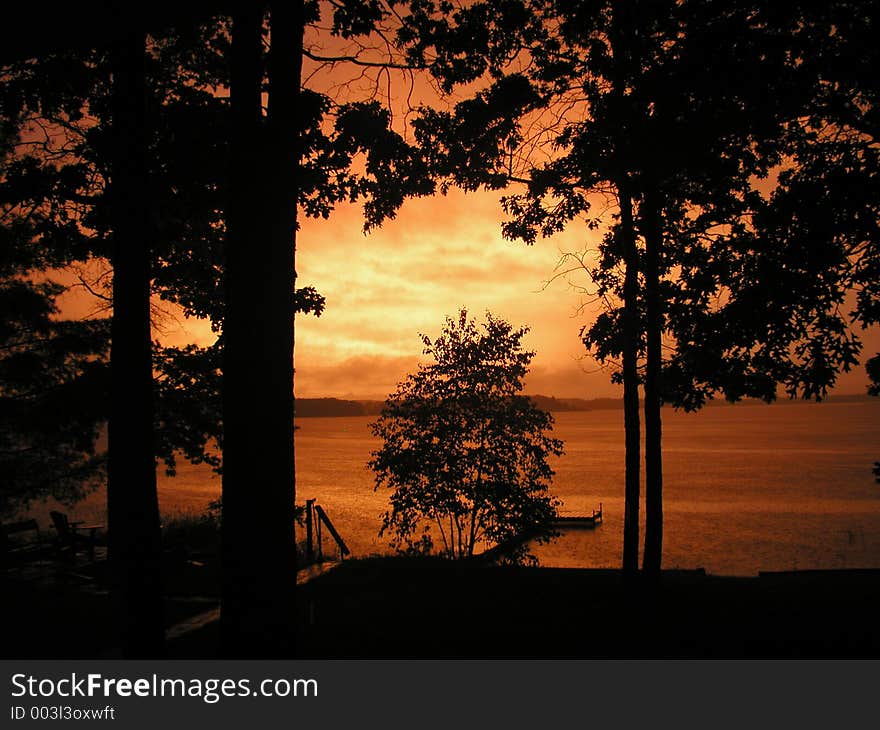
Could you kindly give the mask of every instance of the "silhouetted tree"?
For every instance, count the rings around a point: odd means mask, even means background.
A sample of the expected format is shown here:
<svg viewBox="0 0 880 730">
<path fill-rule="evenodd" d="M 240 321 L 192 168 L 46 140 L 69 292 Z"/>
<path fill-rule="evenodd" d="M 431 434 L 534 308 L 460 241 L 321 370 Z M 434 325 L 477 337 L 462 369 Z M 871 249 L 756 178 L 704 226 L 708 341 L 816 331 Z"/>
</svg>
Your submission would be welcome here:
<svg viewBox="0 0 880 730">
<path fill-rule="evenodd" d="M 840 371 L 852 366 L 857 346 L 838 310 L 848 288 L 868 292 L 875 258 L 854 243 L 876 219 L 861 203 L 841 200 L 852 188 L 840 186 L 819 215 L 803 212 L 810 199 L 784 193 L 793 180 L 803 179 L 805 192 L 829 169 L 850 171 L 854 155 L 871 160 L 876 154 L 848 143 L 843 156 L 834 146 L 842 140 L 823 125 L 831 109 L 860 110 L 864 126 L 872 117 L 870 72 L 847 74 L 848 63 L 867 69 L 858 52 L 873 17 L 864 3 L 841 2 L 826 10 L 762 5 L 749 2 L 659 3 L 634 1 L 615 3 L 510 2 L 497 13 L 479 2 L 440 20 L 427 3 L 412 50 L 452 84 L 487 73 L 492 83 L 448 114 L 426 113 L 420 131 L 436 168 L 453 184 L 498 188 L 515 181 L 526 185 L 526 193 L 506 197 L 505 235 L 532 243 L 538 234 L 551 235 L 577 218 L 607 229 L 596 265 L 578 257 L 609 309 L 581 334 L 599 361 L 623 361 L 622 379 L 628 404 L 627 512 L 637 513 L 638 444 L 634 398 L 641 378 L 645 387 L 646 463 L 646 569 L 659 572 L 662 542 L 661 403 L 695 409 L 718 390 L 734 401 L 749 394 L 772 400 L 780 383 L 793 395 L 821 395 Z M 842 216 L 852 245 L 842 248 L 814 234 Z M 614 219 L 589 218 L 591 205 L 603 192 L 614 196 L 618 211 Z M 624 569 L 635 569 L 637 524 L 624 531 Z M 467 43 L 488 50 L 470 65 L 462 61 Z M 646 364 L 640 377 L 633 368 L 633 347 Z M 847 282 L 842 261 L 859 260 Z M 808 217 L 818 230 L 787 224 Z M 550 161 L 533 163 L 535 149 Z"/>
<path fill-rule="evenodd" d="M 111 396 L 108 429 L 108 469 L 107 492 L 110 561 L 119 604 L 123 654 L 128 657 L 153 657 L 162 655 L 164 644 L 164 610 L 161 573 L 161 533 L 156 481 L 155 438 L 153 428 L 153 388 L 150 310 L 150 188 L 147 172 L 148 139 L 146 59 L 146 33 L 134 24 L 111 50 L 111 144 L 108 191 L 112 250 L 113 283 L 111 329 Z"/>
<path fill-rule="evenodd" d="M 33 237 L 38 236 L 45 211 L 39 204 L 43 184 L 49 181 L 26 163 L 14 159 L 14 140 L 5 136 L 9 129 L 0 128 L 0 203 L 3 212 L 0 227 L 0 425 L 0 515 L 8 518 L 27 508 L 31 501 L 50 496 L 69 504 L 104 482 L 104 456 L 95 449 L 100 427 L 106 418 L 108 332 L 104 322 L 74 321 L 60 317 L 57 301 L 66 288 L 49 277 L 48 269 L 66 267 L 77 254 L 66 248 L 50 249 L 33 245 Z M 30 217 L 21 220 L 15 212 L 29 209 Z"/>
<path fill-rule="evenodd" d="M 626 134 L 617 141 L 627 149 L 637 206 L 636 225 L 642 244 L 640 266 L 643 290 L 640 301 L 644 361 L 646 501 L 645 570 L 659 573 L 662 553 L 662 403 L 686 404 L 693 394 L 667 387 L 663 350 L 677 351 L 678 340 L 668 321 L 674 309 L 684 320 L 710 309 L 734 272 L 726 266 L 724 246 L 714 248 L 715 259 L 706 253 L 707 241 L 718 239 L 720 230 L 741 228 L 751 214 L 756 194 L 754 179 L 765 177 L 782 154 L 780 141 L 785 115 L 796 113 L 789 103 L 795 83 L 776 42 L 789 29 L 763 16 L 747 4 L 635 3 L 636 27 L 629 44 L 638 61 L 626 71 Z M 602 361 L 617 355 L 628 338 L 613 308 L 584 331 L 584 341 Z M 603 299 L 622 291 L 615 268 L 625 257 L 606 244 L 600 248 L 599 265 L 589 272 Z M 526 200 L 534 216 L 536 200 L 543 206 L 549 189 L 545 188 Z M 587 136 L 597 134 L 596 124 L 581 131 Z M 682 298 L 683 280 L 694 287 Z M 745 328 L 746 339 L 760 327 Z M 582 143 L 576 137 L 574 150 Z"/>
<path fill-rule="evenodd" d="M 201 23 L 171 23 L 149 39 L 145 61 L 150 124 L 147 130 L 150 216 L 144 223 L 151 236 L 152 291 L 192 316 L 210 318 L 216 331 L 222 331 L 225 212 L 228 190 L 229 129 L 228 100 L 222 92 L 229 84 L 227 59 L 230 45 L 229 20 L 222 17 Z M 267 194 L 262 211 L 274 210 L 256 234 L 273 254 L 293 242 L 270 243 L 285 226 L 291 236 L 296 200 L 307 215 L 327 217 L 337 201 L 366 198 L 367 223 L 375 226 L 394 211 L 419 177 L 417 160 L 399 135 L 390 129 L 390 113 L 373 99 L 334 101 L 324 94 L 304 89 L 295 104 L 280 104 L 281 95 L 294 93 L 289 82 L 270 80 L 276 102 L 267 137 L 256 140 L 266 155 L 258 176 L 248 181 Z M 79 259 L 98 269 L 111 255 L 113 213 L 112 189 L 106 187 L 115 147 L 110 124 L 112 118 L 111 85 L 106 53 L 90 51 L 85 43 L 82 52 L 61 54 L 15 64 L 4 77 L 4 97 L 46 136 L 33 141 L 23 154 L 40 174 L 53 181 L 41 204 L 47 207 L 43 240 L 61 240 L 82 252 Z M 154 348 L 155 368 L 159 375 L 158 450 L 172 471 L 177 448 L 191 459 L 221 466 L 214 444 L 223 445 L 218 389 L 223 338 L 210 348 Z M 290 299 L 294 310 L 320 312 L 324 300 L 311 288 L 284 291 L 268 288 L 274 298 L 288 302 L 282 310 L 260 311 L 251 323 L 269 315 L 277 326 L 265 347 L 291 339 L 278 331 L 291 325 Z M 370 3 L 347 3 L 334 9 L 333 34 L 354 42 L 380 18 L 390 15 Z M 357 54 L 340 59 L 320 56 L 313 42 L 296 46 L 317 64 L 351 60 L 359 67 L 384 68 L 385 56 L 376 61 Z M 107 267 L 95 276 L 85 270 L 77 271 L 81 285 L 109 303 Z M 293 277 L 293 265 L 271 267 L 272 277 Z M 295 155 L 277 153 L 298 139 L 301 144 Z M 352 172 L 349 165 L 355 157 L 366 162 L 364 171 Z M 262 413 L 253 411 L 248 430 L 260 427 Z M 317 21 L 318 5 L 308 3 L 309 23 Z M 272 185 L 269 180 L 295 180 L 295 187 Z M 261 57 L 259 83 L 264 82 Z M 109 36 L 119 39 L 118 27 Z M 261 372 L 257 379 L 273 379 Z M 293 427 L 287 418 L 284 432 Z"/>
<path fill-rule="evenodd" d="M 161 550 L 155 480 L 150 305 L 151 259 L 173 260 L 176 255 L 171 223 L 175 206 L 170 204 L 161 223 L 156 209 L 162 187 L 158 180 L 176 176 L 170 157 L 148 160 L 162 145 L 156 143 L 163 101 L 153 56 L 148 59 L 145 31 L 120 19 L 107 37 L 93 39 L 101 47 L 69 52 L 63 43 L 44 58 L 18 60 L 4 71 L 2 93 L 7 119 L 18 138 L 14 158 L 17 174 L 9 182 L 16 194 L 30 196 L 32 208 L 11 211 L 11 227 L 36 258 L 52 261 L 68 250 L 64 275 L 69 282 L 76 274 L 82 286 L 112 307 L 110 399 L 100 398 L 82 413 L 99 413 L 109 421 L 108 508 L 110 528 L 110 558 L 118 602 L 122 649 L 129 656 L 159 655 L 164 635 L 159 567 Z M 190 192 L 178 170 L 177 180 L 162 191 Z M 35 211 L 39 211 L 39 227 L 29 233 Z M 108 259 L 113 271 L 112 292 L 108 288 Z M 79 441 L 93 437 L 93 430 L 82 430 Z M 106 330 L 103 322 L 81 325 Z M 88 269 L 103 268 L 94 279 Z M 71 418 L 61 411 L 59 419 Z"/>
<path fill-rule="evenodd" d="M 97 452 L 98 433 L 107 416 L 108 398 L 107 360 L 109 336 L 107 322 L 69 320 L 59 312 L 58 299 L 66 290 L 58 272 L 89 257 L 79 238 L 60 234 L 67 222 L 55 223 L 69 212 L 53 202 L 56 195 L 74 195 L 82 180 L 74 168 L 61 175 L 52 164 L 43 165 L 21 152 L 24 143 L 18 132 L 27 122 L 26 102 L 38 95 L 47 114 L 61 113 L 78 105 L 78 76 L 59 66 L 60 78 L 65 81 L 53 93 L 26 93 L 9 82 L 4 73 L 0 87 L 0 300 L 0 473 L 0 512 L 7 517 L 26 508 L 32 500 L 53 497 L 68 504 L 104 482 L 105 455 Z M 53 161 L 60 157 L 48 145 L 45 154 Z M 34 85 L 50 86 L 44 78 L 34 78 Z M 34 145 L 46 142 L 37 136 Z"/>
<path fill-rule="evenodd" d="M 295 111 L 300 89 L 304 8 L 300 1 L 290 10 L 282 3 L 270 4 L 271 42 L 269 61 L 269 117 L 263 124 L 261 94 L 263 77 L 262 52 L 263 6 L 258 3 L 240 3 L 233 17 L 231 106 L 233 118 L 231 183 L 226 254 L 223 383 L 224 405 L 223 535 L 224 565 L 223 614 L 224 649 L 228 654 L 262 656 L 275 650 L 292 650 L 293 588 L 295 584 L 293 398 L 293 324 L 294 264 L 299 134 Z"/>
<path fill-rule="evenodd" d="M 117 270 L 112 298 L 114 308 L 111 324 L 109 441 L 114 443 L 107 467 L 109 517 L 111 526 L 110 558 L 121 633 L 121 648 L 125 656 L 157 656 L 165 640 L 160 575 L 160 542 L 152 431 L 152 388 L 149 315 L 148 192 L 146 185 L 145 39 L 143 29 L 121 22 L 123 26 L 108 56 L 104 113 L 111 122 L 105 134 L 105 164 L 100 174 L 113 181 L 105 197 L 112 201 L 102 229 L 110 234 L 113 245 L 111 257 Z M 82 94 L 94 89 L 94 83 L 78 61 L 71 70 L 63 69 L 59 80 L 29 79 L 27 74 L 38 61 L 19 61 L 19 74 L 4 74 L 4 105 L 16 123 L 36 112 L 21 144 L 42 148 L 43 157 L 18 155 L 17 164 L 60 184 L 45 184 L 34 198 L 32 210 L 41 210 L 44 225 L 37 235 L 31 235 L 22 241 L 50 257 L 54 247 L 78 251 L 69 261 L 87 260 L 92 252 L 80 225 L 82 217 L 69 202 L 83 203 L 81 192 L 91 186 L 85 169 L 66 142 L 67 127 L 45 124 L 40 112 L 50 108 L 74 127 L 84 119 Z M 12 227 L 27 226 L 29 215 L 19 208 Z M 94 428 L 82 434 L 81 441 L 94 437 Z"/>
<path fill-rule="evenodd" d="M 489 314 L 480 328 L 462 309 L 456 321 L 448 318 L 440 336 L 433 340 L 422 334 L 424 353 L 434 360 L 406 378 L 388 400 L 371 431 L 382 440 L 382 447 L 373 453 L 368 466 L 376 473 L 376 488 L 391 488 L 391 509 L 385 513 L 381 533 L 391 532 L 393 548 L 428 553 L 436 540 L 442 541 L 441 554 L 454 558 L 470 557 L 479 544 L 500 544 L 532 531 L 546 531 L 559 503 L 547 493 L 553 473 L 546 459 L 562 454 L 562 442 L 549 436 L 554 419 L 521 394 L 522 382 L 534 353 L 522 351 L 521 340 L 527 329 L 517 329 Z"/>
<path fill-rule="evenodd" d="M 451 113 L 426 110 L 414 124 L 418 139 L 427 150 L 433 171 L 447 184 L 498 189 L 512 182 L 553 190 L 556 206 L 550 215 L 512 195 L 502 200 L 512 219 L 502 227 L 506 236 L 532 243 L 539 228 L 548 234 L 560 230 L 568 220 L 588 212 L 590 195 L 609 191 L 616 199 L 620 213 L 616 224 L 609 228 L 607 240 L 623 258 L 626 282 L 622 290 L 626 336 L 618 339 L 623 348 L 626 461 L 623 567 L 630 574 L 638 568 L 640 466 L 639 462 L 640 424 L 638 398 L 638 254 L 634 216 L 635 195 L 628 100 L 630 67 L 639 65 L 631 43 L 636 17 L 629 3 L 621 3 L 614 12 L 599 5 L 558 7 L 555 3 L 508 2 L 501 4 L 475 3 L 444 17 L 433 4 L 423 4 L 421 13 L 414 13 L 411 53 L 442 79 L 447 89 L 486 76 L 491 83 L 469 100 L 459 103 Z M 575 138 L 593 140 L 558 163 L 570 177 L 556 186 L 552 173 L 540 175 L 528 150 L 560 157 L 571 148 Z M 591 134 L 578 133 L 578 124 L 589 127 Z M 531 60 L 526 66 L 518 62 L 523 54 Z M 601 43 L 603 51 L 589 56 Z"/>
<path fill-rule="evenodd" d="M 292 652 L 295 472 L 293 432 L 294 404 L 293 387 L 295 259 L 297 204 L 309 215 L 328 215 L 335 201 L 364 198 L 367 229 L 393 215 L 405 196 L 430 192 L 417 155 L 399 134 L 390 129 L 390 112 L 372 99 L 333 103 L 327 96 L 301 91 L 303 56 L 320 63 L 352 62 L 356 67 L 386 68 L 395 65 L 383 55 L 377 62 L 354 55 L 328 56 L 317 54 L 304 41 L 305 25 L 319 21 L 322 9 L 318 4 L 269 2 L 268 111 L 263 120 L 261 102 L 264 71 L 261 51 L 263 3 L 237 3 L 233 17 L 231 105 L 233 118 L 229 215 L 227 221 L 223 363 L 223 499 L 224 587 L 222 625 L 226 652 L 235 655 L 265 655 Z M 387 18 L 397 16 L 377 2 L 334 3 L 330 36 L 350 41 L 368 36 Z M 350 173 L 349 164 L 363 153 L 363 174 Z M 329 140 L 323 122 L 333 108 L 334 133 Z M 313 129 L 302 124 L 317 119 Z"/>
<path fill-rule="evenodd" d="M 96 449 L 100 426 L 105 419 L 107 398 L 106 358 L 107 332 L 103 324 L 57 319 L 56 297 L 63 288 L 49 281 L 39 284 L 4 276 L 0 280 L 0 402 L 0 515 L 7 518 L 28 507 L 32 501 L 50 497 L 71 504 L 104 482 L 105 456 Z"/>
<path fill-rule="evenodd" d="M 678 344 L 665 372 L 673 401 L 685 394 L 684 406 L 695 407 L 718 390 L 732 400 L 749 394 L 772 400 L 779 383 L 790 397 L 822 399 L 842 371 L 855 367 L 862 347 L 856 329 L 878 324 L 880 252 L 877 245 L 878 155 L 876 145 L 877 85 L 872 69 L 877 55 L 872 33 L 877 26 L 877 9 L 870 3 L 842 1 L 770 12 L 768 26 L 781 35 L 775 52 L 787 60 L 763 85 L 772 86 L 783 101 L 782 124 L 769 149 L 777 155 L 772 183 L 765 183 L 763 193 L 747 200 L 748 219 L 723 232 L 681 271 L 676 296 L 683 309 L 672 308 L 669 327 Z M 720 282 L 716 307 L 695 306 L 698 291 L 707 291 L 706 281 Z M 767 155 L 767 144 L 756 146 L 755 153 Z M 691 234 L 683 230 L 678 236 L 685 241 Z M 848 303 L 855 293 L 855 308 Z"/>
</svg>

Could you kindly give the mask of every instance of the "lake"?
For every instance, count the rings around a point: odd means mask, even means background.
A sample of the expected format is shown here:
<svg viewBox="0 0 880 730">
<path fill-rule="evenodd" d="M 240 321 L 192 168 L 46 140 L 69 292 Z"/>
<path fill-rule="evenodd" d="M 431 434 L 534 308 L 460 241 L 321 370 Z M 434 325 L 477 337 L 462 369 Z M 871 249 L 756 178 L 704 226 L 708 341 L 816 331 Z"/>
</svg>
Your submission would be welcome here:
<svg viewBox="0 0 880 730">
<path fill-rule="evenodd" d="M 714 574 L 752 575 L 761 570 L 880 568 L 880 484 L 876 484 L 870 469 L 880 457 L 880 402 L 713 406 L 691 415 L 664 409 L 664 568 L 703 568 Z M 552 490 L 564 503 L 563 512 L 588 512 L 603 503 L 606 522 L 594 531 L 572 531 L 535 551 L 542 565 L 564 567 L 619 567 L 621 561 L 624 463 L 622 410 L 556 413 L 555 434 L 565 442 L 566 454 L 556 461 Z M 388 496 L 373 490 L 372 475 L 364 465 L 377 444 L 368 431 L 369 417 L 299 419 L 296 435 L 298 502 L 314 497 L 322 505 L 356 556 L 387 551 L 387 540 L 376 537 Z M 201 510 L 220 493 L 220 480 L 207 469 L 182 463 L 177 478 L 160 477 L 160 502 L 164 514 Z M 98 494 L 81 507 L 85 512 L 99 508 Z"/>
</svg>

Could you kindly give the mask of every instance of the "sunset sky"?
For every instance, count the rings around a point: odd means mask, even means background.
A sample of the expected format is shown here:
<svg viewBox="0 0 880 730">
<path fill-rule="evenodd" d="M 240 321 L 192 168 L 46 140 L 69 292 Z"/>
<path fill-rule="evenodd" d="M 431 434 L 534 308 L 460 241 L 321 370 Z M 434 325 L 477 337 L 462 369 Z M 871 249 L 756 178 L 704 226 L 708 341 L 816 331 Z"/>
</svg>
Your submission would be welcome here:
<svg viewBox="0 0 880 730">
<path fill-rule="evenodd" d="M 422 348 L 417 333 L 438 334 L 445 317 L 464 307 L 481 320 L 486 309 L 518 326 L 526 325 L 531 329 L 524 344 L 536 353 L 527 390 L 561 395 L 612 394 L 607 375 L 588 376 L 583 369 L 596 370 L 595 363 L 583 361 L 584 350 L 576 335 L 584 319 L 573 316 L 581 297 L 560 280 L 543 289 L 565 247 L 578 251 L 584 244 L 573 235 L 529 247 L 503 240 L 500 234 L 501 213 L 497 192 L 465 195 L 454 191 L 448 197 L 410 201 L 397 219 L 365 238 L 359 231 L 360 215 L 356 209 L 346 211 L 332 222 L 304 227 L 299 270 L 303 282 L 313 283 L 327 296 L 327 311 L 320 319 L 300 318 L 298 336 L 298 395 L 307 397 L 313 394 L 385 396 L 406 371 L 412 369 Z"/>
<path fill-rule="evenodd" d="M 359 204 L 340 205 L 328 220 L 301 219 L 297 256 L 298 286 L 314 285 L 327 299 L 323 316 L 299 315 L 296 328 L 296 395 L 302 397 L 384 399 L 417 363 L 422 349 L 418 334 L 438 335 L 446 316 L 454 316 L 462 306 L 480 320 L 487 310 L 517 326 L 530 327 L 524 345 L 536 353 L 526 384 L 526 392 L 558 396 L 590 398 L 622 395 L 622 388 L 610 384 L 610 373 L 587 356 L 578 336 L 581 327 L 594 321 L 599 305 L 581 307 L 587 297 L 575 287 L 589 285 L 585 274 L 553 278 L 562 254 L 594 248 L 600 235 L 575 222 L 564 232 L 531 247 L 503 240 L 500 230 L 504 215 L 498 202 L 502 192 L 463 193 L 454 189 L 448 195 L 407 201 L 396 218 L 367 236 L 362 232 L 363 216 Z M 337 101 L 374 96 L 391 99 L 395 127 L 405 124 L 408 104 L 450 104 L 474 91 L 468 86 L 441 101 L 425 78 L 389 75 L 389 86 L 347 68 L 306 63 L 307 86 L 331 93 Z M 155 335 L 168 344 L 211 344 L 215 336 L 206 322 L 184 321 L 172 312 L 157 321 Z M 355 54 L 358 48 L 314 34 L 307 38 L 311 51 L 331 55 Z M 835 393 L 864 393 L 868 382 L 862 366 L 841 377 Z M 880 350 L 880 331 L 860 333 L 866 344 L 863 359 Z M 94 310 L 94 300 L 70 303 L 64 309 L 73 316 Z"/>
<path fill-rule="evenodd" d="M 341 206 L 328 220 L 305 220 L 299 237 L 297 259 L 300 286 L 313 285 L 327 298 L 326 312 L 319 318 L 310 315 L 297 317 L 296 348 L 296 396 L 383 399 L 417 362 L 421 352 L 420 332 L 433 336 L 440 332 L 445 317 L 465 307 L 480 320 L 486 309 L 518 326 L 527 325 L 530 329 L 524 344 L 536 353 L 526 385 L 527 392 L 559 396 L 592 398 L 621 395 L 620 389 L 609 382 L 611 374 L 586 357 L 578 336 L 579 328 L 596 316 L 596 307 L 577 313 L 584 296 L 560 277 L 545 287 L 564 251 L 579 251 L 597 241 L 585 228 L 574 224 L 564 233 L 531 246 L 504 241 L 499 230 L 503 215 L 498 202 L 499 193 L 464 194 L 455 190 L 448 195 L 406 202 L 397 219 L 368 235 L 362 233 L 362 215 L 358 205 Z M 176 345 L 191 340 L 205 345 L 214 340 L 207 323 L 190 321 L 168 327 L 163 339 Z M 837 393 L 864 393 L 867 382 L 863 367 L 841 378 Z M 866 339 L 866 352 L 876 352 L 880 345 L 876 329 Z M 574 284 L 587 284 L 584 275 L 569 277 Z"/>
<path fill-rule="evenodd" d="M 422 349 L 418 334 L 437 335 L 446 315 L 452 316 L 463 306 L 481 320 L 486 309 L 518 326 L 527 325 L 530 329 L 524 344 L 536 353 L 527 385 L 528 391 L 575 397 L 599 397 L 618 393 L 594 362 L 586 360 L 577 333 L 586 318 L 575 313 L 582 296 L 560 279 L 542 290 L 564 250 L 580 250 L 584 244 L 572 231 L 532 247 L 506 241 L 500 235 L 501 212 L 497 193 L 464 194 L 454 190 L 449 196 L 408 201 L 397 218 L 366 236 L 362 231 L 362 215 L 359 205 L 343 206 L 326 221 L 305 220 L 298 238 L 297 266 L 300 286 L 313 285 L 327 298 L 326 310 L 320 318 L 304 314 L 296 319 L 296 392 L 299 397 L 384 398 L 417 362 Z M 168 324 L 163 339 L 176 345 L 191 340 L 206 345 L 214 339 L 206 322 L 190 321 Z"/>
</svg>

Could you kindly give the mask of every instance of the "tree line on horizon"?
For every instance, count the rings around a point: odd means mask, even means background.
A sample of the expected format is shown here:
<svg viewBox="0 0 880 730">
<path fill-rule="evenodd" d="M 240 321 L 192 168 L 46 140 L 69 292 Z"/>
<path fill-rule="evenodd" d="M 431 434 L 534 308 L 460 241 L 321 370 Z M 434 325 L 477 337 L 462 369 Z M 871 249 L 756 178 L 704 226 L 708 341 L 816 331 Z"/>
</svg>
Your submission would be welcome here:
<svg viewBox="0 0 880 730">
<path fill-rule="evenodd" d="M 297 396 L 295 404 L 295 418 L 375 416 L 379 414 L 387 401 L 381 400 L 354 400 L 331 397 L 303 398 Z M 547 412 L 580 412 L 614 410 L 621 410 L 624 406 L 623 399 L 610 397 L 594 398 L 582 398 L 560 397 L 526 393 L 525 395 L 539 408 Z M 859 402 L 870 400 L 870 395 L 845 394 L 827 396 L 825 400 L 836 402 Z M 705 407 L 733 405 L 734 401 L 712 400 L 706 403 Z M 736 403 L 767 404 L 763 399 L 748 399 L 744 398 Z M 783 400 L 781 404 L 796 405 L 808 402 L 801 400 Z"/>
<path fill-rule="evenodd" d="M 331 397 L 315 398 L 303 398 L 297 397 L 295 405 L 296 418 L 323 417 L 370 416 L 380 414 L 387 400 L 354 400 Z M 525 394 L 538 408 L 548 412 L 607 410 L 622 408 L 622 400 L 613 398 L 565 398 L 535 394 Z"/>
<path fill-rule="evenodd" d="M 790 397 L 823 398 L 839 373 L 856 366 L 862 349 L 856 330 L 880 321 L 879 284 L 876 8 L 865 0 L 806 3 L 504 0 L 500 3 L 239 0 L 178 9 L 164 2 L 111 26 L 96 21 L 97 2 L 33 25 L 7 24 L 0 59 L 0 241 L 2 455 L 4 511 L 46 494 L 72 499 L 106 475 L 114 584 L 127 656 L 154 656 L 162 653 L 161 542 L 155 480 L 157 457 L 171 468 L 179 455 L 223 467 L 223 638 L 228 656 L 292 654 L 294 459 L 294 325 L 296 313 L 320 314 L 326 304 L 315 288 L 298 286 L 294 267 L 298 215 L 328 218 L 339 201 L 363 201 L 366 230 L 391 218 L 408 197 L 445 193 L 450 187 L 504 191 L 504 236 L 528 244 L 573 225 L 601 239 L 596 252 L 571 252 L 572 270 L 582 272 L 605 311 L 579 333 L 586 348 L 624 387 L 626 457 L 623 572 L 638 572 L 642 420 L 645 429 L 646 525 L 643 570 L 657 576 L 662 560 L 662 403 L 694 411 L 714 397 L 775 399 L 779 387 Z M 311 88 L 303 63 L 430 78 L 441 94 L 438 105 L 411 109 L 402 131 L 379 94 Z M 218 339 L 213 347 L 162 348 L 151 340 L 151 305 L 157 298 L 211 322 Z M 91 292 L 111 316 L 75 322 L 58 318 L 63 279 Z M 109 421 L 108 459 L 94 453 L 97 428 Z M 877 384 L 877 357 L 867 371 Z M 358 50 L 333 55 L 338 44 Z"/>
</svg>

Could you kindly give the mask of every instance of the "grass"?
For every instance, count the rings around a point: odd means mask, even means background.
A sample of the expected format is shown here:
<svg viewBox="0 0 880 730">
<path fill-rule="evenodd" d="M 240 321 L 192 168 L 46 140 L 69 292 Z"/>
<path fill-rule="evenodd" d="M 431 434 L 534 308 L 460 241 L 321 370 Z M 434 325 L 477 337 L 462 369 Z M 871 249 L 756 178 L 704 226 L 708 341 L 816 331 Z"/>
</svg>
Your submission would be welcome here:
<svg viewBox="0 0 880 730">
<path fill-rule="evenodd" d="M 163 545 L 167 551 L 182 551 L 196 559 L 219 556 L 220 552 L 220 523 L 218 514 L 210 510 L 204 513 L 188 512 L 180 512 L 172 514 L 165 518 L 162 523 Z"/>
</svg>

